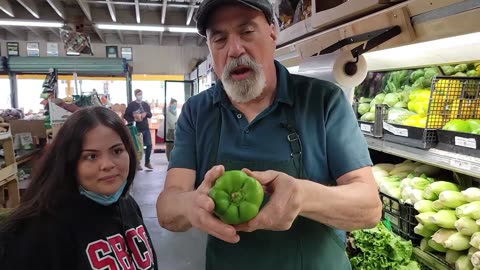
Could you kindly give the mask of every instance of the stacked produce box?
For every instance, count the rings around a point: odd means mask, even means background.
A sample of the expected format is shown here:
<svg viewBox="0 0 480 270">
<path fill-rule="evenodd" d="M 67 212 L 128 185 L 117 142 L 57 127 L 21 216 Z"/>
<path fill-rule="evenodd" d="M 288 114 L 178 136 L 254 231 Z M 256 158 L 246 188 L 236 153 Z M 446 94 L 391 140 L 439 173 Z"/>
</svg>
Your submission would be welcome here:
<svg viewBox="0 0 480 270">
<path fill-rule="evenodd" d="M 413 229 L 415 234 L 421 237 L 420 247 L 423 251 L 440 254 L 446 261 L 458 270 L 470 269 L 480 269 L 480 189 L 475 187 L 465 189 L 451 181 L 443 181 L 438 177 L 445 177 L 442 171 L 435 167 L 408 160 L 400 164 L 378 164 L 373 167 L 375 179 L 381 192 L 397 199 L 403 203 L 413 205 L 418 212 L 415 217 L 418 223 Z"/>
</svg>

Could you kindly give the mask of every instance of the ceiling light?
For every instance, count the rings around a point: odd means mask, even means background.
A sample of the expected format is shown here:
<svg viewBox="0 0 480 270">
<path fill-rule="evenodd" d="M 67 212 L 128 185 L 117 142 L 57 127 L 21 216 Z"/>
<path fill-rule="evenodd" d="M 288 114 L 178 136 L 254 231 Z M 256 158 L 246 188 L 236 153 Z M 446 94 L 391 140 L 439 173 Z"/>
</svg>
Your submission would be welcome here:
<svg viewBox="0 0 480 270">
<path fill-rule="evenodd" d="M 105 24 L 101 23 L 96 25 L 98 28 L 104 30 L 113 30 L 136 31 L 143 31 L 158 32 L 162 32 L 166 31 L 178 33 L 197 33 L 197 29 L 194 27 L 184 27 L 152 25 L 127 24 Z"/>
<path fill-rule="evenodd" d="M 170 32 L 185 33 L 196 33 L 198 32 L 196 28 L 192 27 L 168 27 L 168 31 Z"/>
<path fill-rule="evenodd" d="M 165 31 L 165 27 L 163 26 L 136 25 L 118 24 L 97 24 L 97 28 L 104 30 L 116 30 L 137 31 L 144 31 L 157 32 L 161 32 Z"/>
<path fill-rule="evenodd" d="M 63 22 L 45 21 L 35 21 L 19 20 L 15 20 L 1 19 L 0 21 L 0 25 L 3 26 L 18 26 L 39 27 L 48 27 L 59 28 L 63 26 L 64 24 Z"/>
<path fill-rule="evenodd" d="M 393 48 L 370 52 L 364 54 L 370 71 L 378 71 L 394 69 L 411 68 L 439 64 L 444 64 L 466 62 L 480 60 L 480 32 L 463 35 L 445 38 Z"/>
</svg>

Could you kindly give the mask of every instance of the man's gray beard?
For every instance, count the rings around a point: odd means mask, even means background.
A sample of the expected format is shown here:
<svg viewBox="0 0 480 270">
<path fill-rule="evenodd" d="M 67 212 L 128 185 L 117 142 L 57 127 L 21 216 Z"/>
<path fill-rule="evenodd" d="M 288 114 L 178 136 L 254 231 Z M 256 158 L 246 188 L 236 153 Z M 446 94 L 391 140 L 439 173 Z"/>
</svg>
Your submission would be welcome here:
<svg viewBox="0 0 480 270">
<path fill-rule="evenodd" d="M 259 67 L 251 69 L 252 74 L 248 78 L 238 81 L 232 79 L 229 71 L 225 72 L 222 76 L 222 83 L 227 94 L 233 101 L 240 103 L 246 103 L 255 99 L 259 97 L 262 93 L 266 84 L 265 74 L 262 68 Z"/>
</svg>

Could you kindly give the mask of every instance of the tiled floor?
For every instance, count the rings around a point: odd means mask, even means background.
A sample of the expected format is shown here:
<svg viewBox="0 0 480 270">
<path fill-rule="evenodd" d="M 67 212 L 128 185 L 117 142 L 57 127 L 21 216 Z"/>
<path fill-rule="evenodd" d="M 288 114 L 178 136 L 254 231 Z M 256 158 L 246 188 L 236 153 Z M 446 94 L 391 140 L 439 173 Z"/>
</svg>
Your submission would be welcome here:
<svg viewBox="0 0 480 270">
<path fill-rule="evenodd" d="M 199 270 L 204 269 L 206 236 L 204 233 L 194 229 L 184 233 L 176 233 L 168 231 L 160 227 L 157 220 L 155 205 L 159 193 L 163 188 L 167 167 L 167 161 L 164 153 L 152 154 L 151 162 L 154 167 L 154 171 L 138 171 L 131 193 L 141 208 L 145 222 L 151 236 L 157 256 L 160 270 Z"/>
</svg>

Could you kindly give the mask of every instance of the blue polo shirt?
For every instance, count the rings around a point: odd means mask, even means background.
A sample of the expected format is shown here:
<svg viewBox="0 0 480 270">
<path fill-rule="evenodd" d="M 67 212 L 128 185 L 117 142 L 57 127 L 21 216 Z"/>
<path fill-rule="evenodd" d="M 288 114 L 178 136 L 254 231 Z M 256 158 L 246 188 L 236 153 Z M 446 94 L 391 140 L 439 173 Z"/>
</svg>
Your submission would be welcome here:
<svg viewBox="0 0 480 270">
<path fill-rule="evenodd" d="M 177 123 L 174 148 L 171 154 L 169 168 L 188 168 L 196 171 L 196 187 L 200 184 L 205 174 L 210 168 L 210 161 L 213 151 L 215 133 L 218 132 L 217 115 L 221 114 L 222 122 L 218 147 L 219 158 L 223 160 L 252 161 L 275 161 L 288 160 L 290 156 L 290 145 L 286 138 L 288 131 L 280 124 L 287 122 L 281 106 L 288 106 L 294 110 L 296 131 L 300 136 L 303 148 L 303 158 L 306 174 L 310 180 L 327 185 L 336 185 L 336 179 L 346 173 L 363 167 L 372 165 L 365 139 L 358 127 L 357 121 L 351 106 L 340 88 L 331 83 L 307 77 L 289 74 L 288 70 L 279 63 L 275 62 L 277 77 L 277 94 L 273 103 L 250 123 L 230 102 L 220 81 L 213 87 L 190 98 L 184 105 Z"/>
</svg>

